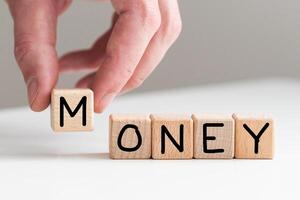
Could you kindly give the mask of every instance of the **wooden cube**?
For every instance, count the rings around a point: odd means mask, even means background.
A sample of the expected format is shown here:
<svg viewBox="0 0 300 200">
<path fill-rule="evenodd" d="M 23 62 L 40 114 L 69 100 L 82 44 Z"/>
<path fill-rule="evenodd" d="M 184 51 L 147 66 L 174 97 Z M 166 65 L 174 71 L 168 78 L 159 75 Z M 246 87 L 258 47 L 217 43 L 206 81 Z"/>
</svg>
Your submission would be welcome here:
<svg viewBox="0 0 300 200">
<path fill-rule="evenodd" d="M 110 157 L 114 159 L 149 159 L 151 156 L 151 121 L 148 115 L 138 115 L 114 114 L 110 116 L 110 140 L 109 145 Z"/>
<path fill-rule="evenodd" d="M 193 115 L 194 129 L 194 158 L 202 158 L 206 159 L 211 158 L 232 159 L 234 155 L 234 119 L 230 116 L 223 116 Z"/>
<path fill-rule="evenodd" d="M 88 89 L 53 89 L 51 97 L 51 121 L 52 129 L 56 132 L 82 131 L 92 131 L 93 129 L 94 106 L 93 101 L 94 97 L 92 91 Z"/>
<path fill-rule="evenodd" d="M 273 159 L 273 139 L 274 135 L 273 130 L 273 121 L 270 117 L 260 116 L 242 115 L 234 114 L 233 116 L 235 120 L 235 125 L 236 129 L 235 134 L 235 158 L 242 159 Z"/>
<path fill-rule="evenodd" d="M 156 114 L 151 115 L 152 125 L 152 159 L 192 159 L 193 155 L 193 121 L 189 115 L 178 115 Z"/>
</svg>

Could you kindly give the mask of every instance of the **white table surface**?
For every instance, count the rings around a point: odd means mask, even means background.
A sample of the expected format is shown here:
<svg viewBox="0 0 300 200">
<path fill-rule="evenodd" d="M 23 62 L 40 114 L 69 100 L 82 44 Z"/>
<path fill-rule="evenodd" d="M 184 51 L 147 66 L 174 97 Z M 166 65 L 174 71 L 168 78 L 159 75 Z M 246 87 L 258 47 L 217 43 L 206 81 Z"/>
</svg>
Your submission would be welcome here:
<svg viewBox="0 0 300 200">
<path fill-rule="evenodd" d="M 10 109 L 0 111 L 0 199 L 61 199 L 65 200 L 90 199 L 172 199 L 241 199 L 245 200 L 274 199 L 300 199 L 300 86 L 300 81 L 272 79 L 240 82 L 232 83 L 147 93 L 122 97 L 116 100 L 104 114 L 95 116 L 95 131 L 90 133 L 77 133 L 55 134 L 51 131 L 49 110 L 41 113 L 33 113 L 26 108 Z M 268 113 L 273 115 L 275 120 L 276 140 L 275 156 L 274 160 L 176 160 L 171 161 L 145 160 L 109 160 L 108 155 L 108 114 L 113 113 L 158 113 L 156 112 L 191 113 L 230 113 L 234 112 L 251 113 Z"/>
</svg>

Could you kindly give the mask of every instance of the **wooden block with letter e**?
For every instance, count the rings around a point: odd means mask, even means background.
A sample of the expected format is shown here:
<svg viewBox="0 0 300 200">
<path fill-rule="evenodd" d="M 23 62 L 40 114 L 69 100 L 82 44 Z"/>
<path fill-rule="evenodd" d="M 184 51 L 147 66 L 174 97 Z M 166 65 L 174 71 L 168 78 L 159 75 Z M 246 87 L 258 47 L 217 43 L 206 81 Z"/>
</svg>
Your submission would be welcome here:
<svg viewBox="0 0 300 200">
<path fill-rule="evenodd" d="M 92 131 L 93 129 L 94 106 L 93 101 L 93 92 L 88 89 L 53 89 L 51 97 L 51 121 L 52 129 L 56 132 L 79 131 Z"/>
<path fill-rule="evenodd" d="M 110 136 L 109 147 L 110 157 L 114 159 L 149 159 L 151 156 L 151 121 L 149 115 L 115 114 L 111 114 L 110 117 Z"/>
<path fill-rule="evenodd" d="M 230 116 L 226 116 L 198 115 L 193 115 L 194 129 L 194 158 L 213 158 L 232 159 L 234 155 L 234 119 Z"/>
<path fill-rule="evenodd" d="M 235 158 L 245 159 L 249 158 L 250 159 L 273 159 L 273 152 L 274 144 L 273 140 L 274 135 L 273 130 L 273 121 L 270 117 L 245 115 L 234 114 L 236 132 L 235 133 Z"/>
<path fill-rule="evenodd" d="M 152 159 L 192 159 L 193 155 L 193 122 L 190 115 L 179 115 L 157 114 L 151 114 L 152 126 Z"/>
</svg>

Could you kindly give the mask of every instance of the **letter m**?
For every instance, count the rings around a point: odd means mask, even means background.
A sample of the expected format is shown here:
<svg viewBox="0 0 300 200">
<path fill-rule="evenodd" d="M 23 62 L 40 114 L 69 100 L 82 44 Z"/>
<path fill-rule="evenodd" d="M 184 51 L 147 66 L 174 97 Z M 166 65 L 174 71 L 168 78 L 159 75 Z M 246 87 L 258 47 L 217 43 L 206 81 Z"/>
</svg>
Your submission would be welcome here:
<svg viewBox="0 0 300 200">
<path fill-rule="evenodd" d="M 86 126 L 86 118 L 87 112 L 86 114 L 87 108 L 87 97 L 85 96 L 83 96 L 74 110 L 73 112 L 64 97 L 60 97 L 60 108 L 59 106 L 60 114 L 60 127 L 64 127 L 64 109 L 65 107 L 68 113 L 69 113 L 70 117 L 75 117 L 76 113 L 77 114 L 81 107 L 82 107 L 82 126 Z"/>
</svg>

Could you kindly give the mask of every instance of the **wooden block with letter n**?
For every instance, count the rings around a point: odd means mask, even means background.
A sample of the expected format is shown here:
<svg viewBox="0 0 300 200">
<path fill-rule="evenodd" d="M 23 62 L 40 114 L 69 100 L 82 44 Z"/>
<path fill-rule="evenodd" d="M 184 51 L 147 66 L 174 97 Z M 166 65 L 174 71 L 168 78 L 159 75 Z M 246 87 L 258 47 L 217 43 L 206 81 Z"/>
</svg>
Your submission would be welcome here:
<svg viewBox="0 0 300 200">
<path fill-rule="evenodd" d="M 151 121 L 148 115 L 139 115 L 115 114 L 111 114 L 110 117 L 110 139 L 109 145 L 110 157 L 114 159 L 149 159 L 151 156 Z"/>
<path fill-rule="evenodd" d="M 92 131 L 93 129 L 94 106 L 93 101 L 93 92 L 88 89 L 53 89 L 51 97 L 51 121 L 52 129 L 56 132 L 79 131 Z"/>
<path fill-rule="evenodd" d="M 236 129 L 235 136 L 235 158 L 246 159 L 273 159 L 273 152 L 274 144 L 273 140 L 274 135 L 273 130 L 273 121 L 270 117 L 260 116 L 249 116 L 234 114 L 233 116 L 235 120 L 235 125 Z"/>
<path fill-rule="evenodd" d="M 190 115 L 179 115 L 157 114 L 151 114 L 152 126 L 152 159 L 192 159 L 193 155 L 193 122 Z"/>
<path fill-rule="evenodd" d="M 194 158 L 213 158 L 232 159 L 234 155 L 234 119 L 230 116 L 224 116 L 200 115 L 202 116 L 196 115 L 192 116 L 194 123 Z"/>
</svg>

